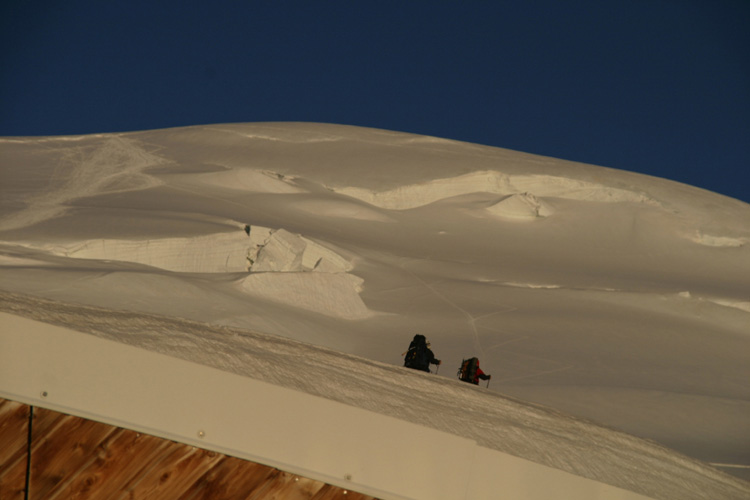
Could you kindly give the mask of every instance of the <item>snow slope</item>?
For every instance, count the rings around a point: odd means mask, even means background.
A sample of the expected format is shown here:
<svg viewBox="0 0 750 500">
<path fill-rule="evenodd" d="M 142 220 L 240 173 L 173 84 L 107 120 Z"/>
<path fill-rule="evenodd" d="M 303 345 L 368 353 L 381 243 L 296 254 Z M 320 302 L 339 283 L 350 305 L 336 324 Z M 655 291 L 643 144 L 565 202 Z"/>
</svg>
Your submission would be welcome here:
<svg viewBox="0 0 750 500">
<path fill-rule="evenodd" d="M 498 491 L 515 498 L 563 498 L 682 499 L 745 498 L 750 485 L 655 444 L 560 413 L 465 384 L 283 338 L 169 318 L 68 305 L 9 294 L 3 297 L 13 315 L 1 316 L 8 328 L 1 338 L 10 356 L 2 359 L 0 377 L 8 379 L 0 393 L 29 404 L 42 405 L 245 458 L 385 498 L 496 498 Z M 168 355 L 169 359 L 149 358 L 135 350 L 118 349 L 82 338 L 69 328 L 147 349 L 151 352 Z M 221 370 L 222 376 L 197 366 L 174 363 L 176 357 Z M 14 381 L 10 371 L 30 370 L 29 375 Z M 152 340 L 144 344 L 142 334 L 147 331 Z M 33 316 L 44 323 L 25 320 Z M 32 344 L 24 350 L 23 339 Z"/>
<path fill-rule="evenodd" d="M 322 124 L 270 123 L 222 125 L 92 136 L 0 139 L 0 250 L 2 309 L 8 311 L 27 301 L 21 314 L 106 336 L 127 343 L 253 377 L 273 377 L 272 381 L 326 397 L 339 393 L 371 410 L 401 408 L 405 401 L 387 403 L 402 376 L 411 382 L 400 390 L 411 399 L 430 387 L 440 404 L 406 418 L 450 432 L 467 427 L 479 444 L 496 432 L 507 443 L 511 433 L 494 412 L 505 396 L 543 405 L 649 440 L 742 477 L 750 466 L 750 292 L 750 205 L 663 179 L 482 146 L 394 132 Z M 241 332 L 218 338 L 214 331 L 252 332 L 305 343 L 309 348 L 355 356 L 345 377 L 331 377 L 324 362 L 320 377 L 308 379 L 301 355 L 272 376 L 247 367 L 274 365 L 275 356 L 244 359 Z M 400 356 L 414 333 L 426 333 L 443 364 L 437 375 L 403 374 Z M 487 426 L 440 424 L 457 396 L 488 397 L 477 407 L 491 419 Z M 462 358 L 476 354 L 493 380 L 483 391 L 452 381 Z M 87 318 L 43 317 L 65 303 L 95 307 L 107 327 L 92 327 Z M 581 458 L 544 462 L 546 453 L 515 444 L 505 451 L 576 473 Z M 370 362 L 399 374 L 374 387 L 358 383 Z M 565 448 L 540 436 L 532 448 Z M 187 322 L 188 329 L 156 327 L 161 321 Z M 688 498 L 661 492 L 658 498 Z M 328 378 L 338 381 L 324 391 Z"/>
<path fill-rule="evenodd" d="M 539 498 L 645 500 L 645 496 L 492 449 L 464 437 L 403 419 L 273 384 L 211 368 L 60 327 L 2 313 L 6 330 L 0 333 L 0 379 L 6 380 L 0 395 L 35 406 L 44 407 L 260 463 L 305 477 L 319 480 L 387 500 L 442 498 L 475 500 L 496 498 L 499 492 L 518 500 L 535 500 Z M 705 477 L 700 481 L 687 481 L 695 487 L 704 488 L 711 478 Z M 302 355 L 304 350 L 289 344 L 290 350 Z M 17 372 L 25 372 L 25 377 L 12 377 Z M 719 491 L 711 484 L 708 491 Z M 335 357 L 327 357 L 337 365 Z"/>
</svg>

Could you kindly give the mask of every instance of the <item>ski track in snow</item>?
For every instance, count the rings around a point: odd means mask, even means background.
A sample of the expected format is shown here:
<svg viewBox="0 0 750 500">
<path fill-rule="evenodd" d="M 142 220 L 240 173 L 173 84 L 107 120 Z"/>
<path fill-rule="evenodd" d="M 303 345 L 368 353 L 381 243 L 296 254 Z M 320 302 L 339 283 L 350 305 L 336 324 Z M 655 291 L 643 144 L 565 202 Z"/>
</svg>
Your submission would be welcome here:
<svg viewBox="0 0 750 500">
<path fill-rule="evenodd" d="M 414 279 L 408 286 L 379 289 L 375 291 L 425 290 L 457 325 L 481 357 L 499 352 L 535 370 L 492 380 L 511 383 L 576 370 L 575 364 L 528 354 L 519 344 L 530 337 L 490 318 L 520 310 L 500 303 L 494 312 L 471 314 L 471 305 L 452 293 L 450 278 L 515 289 L 518 296 L 561 297 L 572 291 L 587 299 L 662 317 L 690 311 L 705 328 L 736 333 L 750 305 L 736 277 L 747 269 L 747 209 L 688 187 L 510 151 L 430 137 L 344 127 L 297 124 L 211 126 L 172 131 L 43 138 L 0 138 L 8 149 L 20 144 L 49 163 L 43 166 L 52 179 L 44 188 L 26 188 L 40 183 L 30 174 L 11 171 L 22 180 L 12 193 L 27 206 L 10 214 L 0 214 L 0 230 L 26 228 L 34 241 L 4 241 L 0 263 L 24 278 L 41 281 L 34 293 L 43 294 L 53 289 L 43 273 L 49 267 L 80 280 L 82 293 L 70 300 L 86 301 L 85 293 L 111 294 L 113 301 L 120 298 L 107 286 L 155 290 L 130 300 L 158 302 L 171 289 L 152 277 L 144 265 L 179 273 L 238 273 L 226 288 L 202 289 L 196 276 L 172 275 L 189 301 L 199 295 L 212 310 L 189 317 L 222 321 L 221 313 L 234 314 L 222 300 L 244 290 L 237 303 L 275 301 L 292 311 L 303 298 L 324 287 L 320 301 L 305 304 L 307 309 L 327 318 L 295 324 L 307 332 L 332 326 L 360 331 L 353 321 L 375 315 L 360 298 L 361 280 L 352 274 L 331 279 L 287 274 L 273 284 L 273 274 L 242 280 L 250 256 L 257 258 L 258 244 L 247 241 L 242 216 L 273 221 L 266 230 L 280 231 L 279 220 L 285 216 L 298 229 L 312 220 L 310 238 L 319 237 L 316 258 L 334 248 L 383 250 L 373 241 L 380 238 L 402 264 L 394 266 Z M 657 491 L 655 499 L 750 498 L 750 492 L 699 464 L 644 442 L 462 384 L 276 337 L 177 319 L 63 304 L 0 292 L 1 309 L 350 404 L 467 437 L 492 448 L 635 491 Z M 30 226 L 64 215 L 81 198 L 158 188 L 181 199 L 178 209 L 166 202 L 157 209 L 182 213 L 187 227 L 196 215 L 224 228 L 237 225 L 236 233 L 202 233 L 196 237 L 139 241 L 100 237 L 97 226 L 81 231 L 74 216 L 60 220 L 88 236 L 72 242 L 61 226 L 59 241 Z M 429 203 L 440 216 L 457 214 L 458 224 L 498 227 L 537 246 L 510 247 L 525 254 L 515 261 L 531 270 L 499 270 L 478 251 L 465 258 L 462 247 L 483 236 L 430 219 Z M 610 251 L 600 279 L 581 279 L 565 273 L 546 276 L 532 266 L 557 252 L 595 256 Z M 580 237 L 582 223 L 606 234 L 605 220 L 587 216 L 600 210 L 630 231 L 620 218 L 633 220 L 630 240 L 614 234 L 614 245 L 598 247 L 594 238 L 568 244 L 555 232 L 570 229 Z M 421 235 L 428 241 L 436 232 L 460 249 L 443 262 L 457 265 L 442 274 L 430 265 L 412 272 L 419 253 L 432 254 L 418 245 Z M 643 268 L 662 273 L 648 259 L 673 254 L 676 263 L 653 281 L 634 283 L 617 261 L 643 255 Z M 402 221 L 412 225 L 416 216 L 423 217 L 403 241 L 389 241 Z M 732 389 L 716 358 L 709 368 L 717 373 L 716 391 Z M 357 262 L 345 251 L 331 258 L 334 273 L 350 270 L 341 261 Z M 541 248 L 542 235 L 564 243 L 564 248 Z M 279 318 L 269 317 L 262 329 L 275 334 Z M 161 165 L 176 166 L 163 177 L 147 169 Z M 117 280 L 101 279 L 134 269 L 134 261 L 139 272 Z M 199 208 L 209 204 L 220 208 L 193 215 L 191 201 Z M 468 417 L 454 408 L 460 401 L 474 408 Z M 378 161 L 383 165 L 382 179 L 368 174 Z M 459 274 L 464 270 L 498 279 L 475 279 Z M 702 273 L 677 268 L 684 263 L 711 271 Z M 395 329 L 423 320 L 405 316 Z M 134 196 L 124 210 L 137 209 L 142 198 Z M 262 203 L 245 202 L 244 196 L 262 195 Z M 342 185 L 328 187 L 339 180 L 337 161 L 342 163 Z M 393 158 L 403 154 L 405 163 L 393 168 Z M 72 264 L 57 256 L 86 259 Z M 190 158 L 184 167 L 171 158 Z M 60 284 L 58 298 L 71 292 Z M 712 432 L 711 421 L 699 428 Z M 341 235 L 356 224 L 357 232 Z M 286 292 L 291 285 L 300 296 Z"/>
<path fill-rule="evenodd" d="M 434 287 L 426 282 L 414 273 L 405 268 L 405 271 L 418 281 L 431 293 L 447 304 L 461 313 L 466 318 L 466 322 L 472 333 L 472 340 L 476 351 L 480 359 L 484 357 L 485 350 L 480 340 L 476 322 L 481 319 L 495 315 L 514 311 L 517 308 L 510 308 L 506 310 L 478 316 L 474 316 L 468 311 L 452 301 Z M 526 379 L 534 378 L 553 373 L 564 371 L 575 368 L 575 365 L 567 365 L 562 367 L 548 370 L 543 370 L 522 376 L 499 379 L 500 382 L 515 381 Z M 516 341 L 520 341 L 524 337 L 520 337 L 503 343 L 493 345 L 490 349 Z M 548 363 L 553 361 L 548 359 L 536 358 L 537 360 L 541 359 Z M 513 354 L 517 354 L 510 350 L 506 350 L 506 353 Z"/>
<path fill-rule="evenodd" d="M 467 323 L 471 330 L 473 343 L 476 350 L 481 354 L 483 354 L 483 349 L 480 341 L 478 332 L 476 327 L 475 320 L 470 313 L 448 298 L 436 290 L 435 287 L 430 285 L 414 273 L 404 267 L 403 269 L 431 293 L 447 304 L 451 307 L 459 311 L 466 319 Z"/>
<path fill-rule="evenodd" d="M 146 150 L 138 141 L 117 135 L 110 135 L 94 146 L 83 146 L 65 149 L 62 157 L 49 182 L 49 190 L 26 201 L 28 207 L 12 216 L 0 219 L 0 230 L 7 230 L 28 226 L 57 217 L 68 210 L 66 203 L 81 198 L 100 194 L 147 189 L 162 184 L 155 177 L 142 173 L 147 168 L 169 162 Z"/>
<path fill-rule="evenodd" d="M 743 499 L 750 493 L 750 484 L 723 474 L 700 463 L 654 444 L 537 406 L 524 403 L 460 382 L 373 361 L 290 340 L 227 327 L 219 327 L 178 319 L 59 303 L 0 292 L 0 310 L 158 352 L 413 422 L 474 440 L 480 445 L 655 498 L 690 500 Z"/>
</svg>

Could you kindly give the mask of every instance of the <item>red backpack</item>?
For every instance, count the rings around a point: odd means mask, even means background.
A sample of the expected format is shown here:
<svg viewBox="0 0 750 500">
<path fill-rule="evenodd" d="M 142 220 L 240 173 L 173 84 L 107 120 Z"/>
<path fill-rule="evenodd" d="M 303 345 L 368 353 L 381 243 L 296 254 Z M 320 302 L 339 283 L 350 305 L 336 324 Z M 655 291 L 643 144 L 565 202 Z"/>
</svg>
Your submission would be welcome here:
<svg viewBox="0 0 750 500">
<path fill-rule="evenodd" d="M 457 375 L 459 379 L 466 382 L 473 383 L 476 376 L 478 365 L 478 360 L 475 356 L 471 358 L 463 360 L 460 368 L 458 371 Z"/>
</svg>

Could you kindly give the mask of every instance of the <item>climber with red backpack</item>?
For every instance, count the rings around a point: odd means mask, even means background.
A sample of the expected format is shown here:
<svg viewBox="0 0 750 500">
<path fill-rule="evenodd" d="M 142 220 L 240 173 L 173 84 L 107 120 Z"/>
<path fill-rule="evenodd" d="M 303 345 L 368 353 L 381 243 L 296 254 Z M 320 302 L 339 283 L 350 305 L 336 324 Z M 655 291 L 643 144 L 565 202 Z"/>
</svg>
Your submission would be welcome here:
<svg viewBox="0 0 750 500">
<path fill-rule="evenodd" d="M 457 375 L 460 380 L 478 385 L 479 379 L 488 380 L 488 387 L 491 376 L 484 373 L 479 366 L 479 359 L 473 356 L 472 358 L 464 359 L 461 366 L 458 371 Z"/>
</svg>

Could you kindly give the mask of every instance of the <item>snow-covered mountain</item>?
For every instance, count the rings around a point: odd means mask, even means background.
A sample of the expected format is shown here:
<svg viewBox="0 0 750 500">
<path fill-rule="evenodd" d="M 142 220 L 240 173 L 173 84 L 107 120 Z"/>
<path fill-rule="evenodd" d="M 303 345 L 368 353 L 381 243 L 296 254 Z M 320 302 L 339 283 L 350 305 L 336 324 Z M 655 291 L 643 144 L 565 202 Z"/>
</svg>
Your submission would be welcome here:
<svg viewBox="0 0 750 500">
<path fill-rule="evenodd" d="M 473 440 L 485 447 L 655 498 L 741 498 L 750 491 L 748 484 L 712 469 L 747 478 L 750 452 L 750 204 L 667 180 L 484 146 L 394 132 L 323 124 L 264 123 L 222 125 L 90 136 L 0 139 L 0 311 L 65 327 L 382 414 Z M 426 334 L 442 363 L 437 374 L 421 374 L 402 368 L 402 353 L 415 333 Z M 479 356 L 483 370 L 493 376 L 488 387 L 473 387 L 455 380 L 462 358 Z"/>
</svg>

